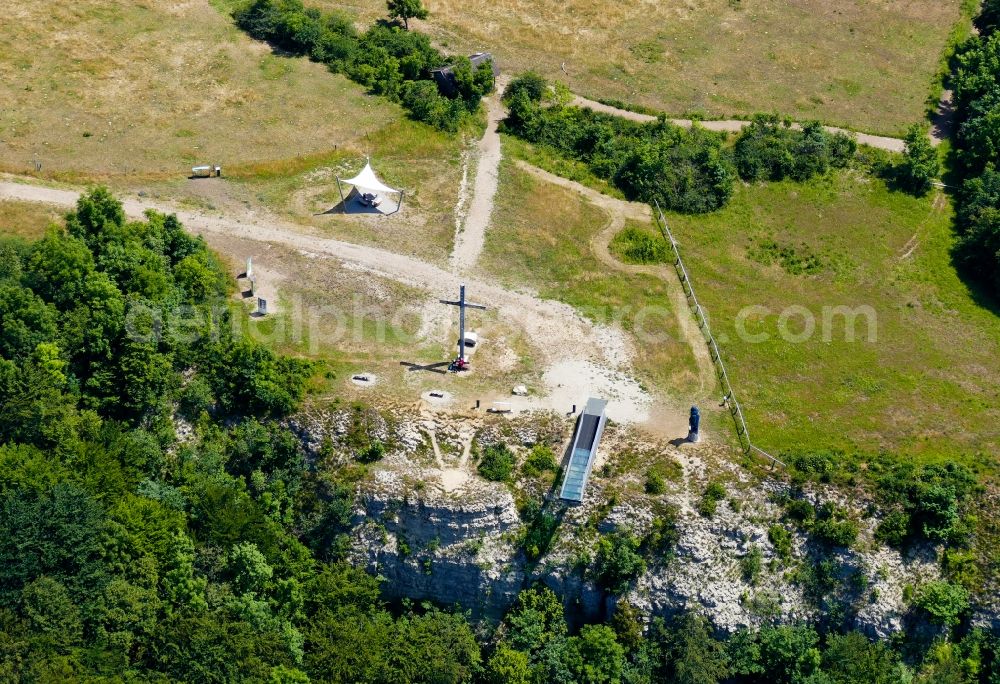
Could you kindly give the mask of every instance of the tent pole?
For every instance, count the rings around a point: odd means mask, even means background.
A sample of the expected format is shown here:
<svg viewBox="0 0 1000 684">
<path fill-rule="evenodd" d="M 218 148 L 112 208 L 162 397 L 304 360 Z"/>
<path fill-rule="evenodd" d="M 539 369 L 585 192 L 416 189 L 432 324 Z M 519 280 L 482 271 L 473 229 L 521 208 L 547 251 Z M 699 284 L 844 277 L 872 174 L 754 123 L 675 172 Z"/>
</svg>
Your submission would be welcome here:
<svg viewBox="0 0 1000 684">
<path fill-rule="evenodd" d="M 405 195 L 405 191 L 400 190 L 400 199 L 395 212 L 392 213 L 396 213 L 401 210 L 403 203 L 403 202 Z"/>
<path fill-rule="evenodd" d="M 348 210 L 346 201 L 344 197 L 339 177 L 340 176 L 336 177 L 338 188 L 339 193 L 341 197 L 344 213 L 349 213 Z"/>
</svg>

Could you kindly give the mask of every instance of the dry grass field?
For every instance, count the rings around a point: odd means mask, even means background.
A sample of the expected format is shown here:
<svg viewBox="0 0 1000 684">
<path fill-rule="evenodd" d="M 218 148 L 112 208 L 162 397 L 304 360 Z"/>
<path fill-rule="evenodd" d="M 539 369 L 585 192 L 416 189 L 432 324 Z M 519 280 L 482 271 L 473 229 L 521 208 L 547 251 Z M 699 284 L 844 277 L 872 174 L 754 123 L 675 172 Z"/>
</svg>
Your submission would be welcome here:
<svg viewBox="0 0 1000 684">
<path fill-rule="evenodd" d="M 407 120 L 401 109 L 307 59 L 281 56 L 235 27 L 228 13 L 231 2 L 219 0 L 128 2 L 124 0 L 83 0 L 79 2 L 35 3 L 19 0 L 6 15 L 0 45 L 0 171 L 35 174 L 34 160 L 41 162 L 41 177 L 78 183 L 103 182 L 122 195 L 142 190 L 153 196 L 180 201 L 206 209 L 260 209 L 310 223 L 344 239 L 386 246 L 443 264 L 451 248 L 463 165 L 463 141 Z M 339 202 L 334 175 L 353 175 L 359 168 L 368 154 L 386 181 L 408 191 L 403 213 L 390 219 L 322 214 Z M 186 180 L 191 166 L 200 163 L 221 163 L 225 172 L 221 183 Z"/>
<path fill-rule="evenodd" d="M 644 0 L 542 2 L 538 0 L 425 0 L 431 14 L 427 21 L 415 23 L 450 51 L 492 50 L 508 73 L 529 69 L 566 81 L 575 91 L 593 98 L 614 98 L 663 110 L 676 115 L 698 112 L 712 118 L 739 116 L 758 111 L 777 111 L 798 119 L 814 118 L 863 131 L 894 134 L 922 116 L 932 81 L 951 30 L 962 17 L 962 0 L 663 0 L 657 3 Z M 354 7 L 366 20 L 385 12 L 382 0 L 353 0 Z M 332 0 L 315 0 L 316 4 L 333 8 Z"/>
<path fill-rule="evenodd" d="M 442 265 L 446 263 L 454 241 L 456 210 L 461 195 L 463 205 L 468 205 L 469 181 L 474 172 L 473 164 L 462 151 L 463 141 L 406 119 L 401 119 L 366 137 L 362 144 L 383 182 L 405 191 L 401 212 L 390 216 L 355 214 L 346 215 L 340 211 L 341 198 L 335 177 L 350 178 L 362 169 L 365 159 L 359 152 L 337 151 L 282 168 L 267 164 L 240 171 L 234 180 L 258 202 L 301 225 L 319 228 L 325 235 L 364 244 L 377 245 Z M 467 177 L 466 185 L 462 183 L 463 171 Z M 348 193 L 351 186 L 343 186 L 343 192 Z"/>
<path fill-rule="evenodd" d="M 29 240 L 36 239 L 42 237 L 49 226 L 54 224 L 58 225 L 62 224 L 63 213 L 53 207 L 36 203 L 13 201 L 0 201 L 0 236 L 12 235 Z"/>
<path fill-rule="evenodd" d="M 172 1 L 85 0 L 50 2 L 15 1 L 5 4 L 0 41 L 0 170 L 21 173 L 32 171 L 34 158 L 42 163 L 42 174 L 71 179 L 103 179 L 127 174 L 147 177 L 180 174 L 196 163 L 218 163 L 227 169 L 252 162 L 280 160 L 348 147 L 400 117 L 400 110 L 308 60 L 281 58 L 237 29 L 228 16 L 204 0 Z"/>
</svg>

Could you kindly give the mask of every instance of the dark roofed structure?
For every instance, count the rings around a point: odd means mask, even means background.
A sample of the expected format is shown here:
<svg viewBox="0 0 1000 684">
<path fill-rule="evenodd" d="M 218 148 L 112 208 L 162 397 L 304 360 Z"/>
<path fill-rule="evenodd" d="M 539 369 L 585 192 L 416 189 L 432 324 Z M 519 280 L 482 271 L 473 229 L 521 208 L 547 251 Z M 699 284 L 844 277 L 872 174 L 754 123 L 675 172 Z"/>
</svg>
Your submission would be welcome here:
<svg viewBox="0 0 1000 684">
<path fill-rule="evenodd" d="M 442 94 L 450 97 L 455 95 L 457 89 L 453 72 L 453 68 L 451 65 L 431 70 L 432 76 L 437 84 L 439 89 Z M 489 64 L 493 73 L 494 79 L 499 78 L 499 69 L 491 53 L 487 52 L 477 52 L 469 56 L 473 71 L 477 70 L 482 64 Z"/>
</svg>

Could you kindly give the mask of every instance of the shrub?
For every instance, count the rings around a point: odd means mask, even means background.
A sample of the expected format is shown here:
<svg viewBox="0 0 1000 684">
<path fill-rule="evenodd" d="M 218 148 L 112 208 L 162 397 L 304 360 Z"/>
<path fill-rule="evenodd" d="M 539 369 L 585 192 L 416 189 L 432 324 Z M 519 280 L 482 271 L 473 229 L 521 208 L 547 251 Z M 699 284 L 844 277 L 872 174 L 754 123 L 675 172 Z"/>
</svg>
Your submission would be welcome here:
<svg viewBox="0 0 1000 684">
<path fill-rule="evenodd" d="M 851 545 L 856 541 L 858 534 L 858 529 L 855 522 L 847 518 L 846 511 L 836 506 L 829 501 L 816 508 L 816 521 L 812 524 L 811 529 L 813 536 L 821 542 L 830 546 L 847 547 Z"/>
<path fill-rule="evenodd" d="M 964 543 L 968 531 L 960 516 L 960 506 L 977 488 L 975 477 L 966 467 L 953 463 L 944 465 L 932 464 L 918 468 L 910 464 L 896 464 L 879 479 L 879 487 L 885 500 L 902 508 L 901 513 L 893 518 L 890 524 L 896 528 L 893 538 L 901 542 L 899 528 L 905 514 L 908 527 L 905 538 L 925 539 L 953 544 Z M 892 528 L 887 527 L 883 534 L 888 534 Z"/>
<path fill-rule="evenodd" d="M 654 235 L 644 230 L 631 226 L 627 226 L 613 237 L 611 249 L 627 263 L 640 264 L 662 263 L 668 260 L 668 250 L 666 241 L 660 236 Z"/>
<path fill-rule="evenodd" d="M 538 444 L 533 447 L 522 467 L 523 474 L 530 477 L 538 477 L 544 472 L 556 472 L 559 468 L 551 448 L 546 445 Z"/>
<path fill-rule="evenodd" d="M 944 540 L 958 519 L 957 501 L 954 490 L 945 485 L 933 483 L 924 483 L 915 488 L 911 509 L 911 519 L 919 528 L 923 535 L 932 540 Z"/>
<path fill-rule="evenodd" d="M 804 499 L 792 499 L 785 505 L 786 516 L 791 520 L 804 527 L 808 528 L 812 523 L 816 515 L 815 507 L 808 501 Z"/>
<path fill-rule="evenodd" d="M 940 164 L 937 152 L 931 144 L 925 127 L 915 124 L 908 131 L 905 137 L 906 147 L 903 161 L 897 172 L 897 178 L 901 187 L 914 195 L 921 196 L 929 192 L 932 187 L 932 183 L 940 173 Z"/>
<path fill-rule="evenodd" d="M 460 106 L 456 107 L 453 101 L 439 94 L 437 85 L 433 81 L 427 80 L 407 81 L 401 88 L 401 103 L 409 110 L 414 119 L 426 123 L 442 130 L 453 131 L 457 130 L 462 118 L 462 111 Z"/>
<path fill-rule="evenodd" d="M 844 547 L 849 547 L 856 541 L 858 534 L 857 524 L 850 520 L 839 520 L 828 518 L 814 523 L 811 530 L 813 535 L 822 542 L 831 546 Z"/>
<path fill-rule="evenodd" d="M 651 469 L 647 471 L 645 483 L 644 487 L 647 494 L 654 495 L 658 495 L 663 494 L 666 490 L 666 483 L 663 477 L 658 473 Z"/>
<path fill-rule="evenodd" d="M 625 533 L 617 533 L 600 539 L 598 545 L 595 572 L 598 585 L 614 594 L 620 594 L 626 591 L 630 582 L 646 570 L 645 562 L 639 553 L 640 543 L 632 536 Z"/>
<path fill-rule="evenodd" d="M 179 413 L 188 420 L 194 421 L 198 419 L 203 411 L 211 411 L 215 401 L 209 383 L 203 378 L 196 376 L 185 386 L 179 398 Z"/>
<path fill-rule="evenodd" d="M 961 616 L 969 610 L 969 593 L 964 587 L 941 580 L 930 582 L 920 587 L 916 593 L 914 604 L 928 614 L 932 622 L 950 627 L 959 624 Z"/>
<path fill-rule="evenodd" d="M 521 74 L 510 81 L 503 95 L 503 101 L 507 103 L 520 96 L 526 97 L 531 102 L 541 102 L 548 89 L 545 79 L 533 72 L 529 71 Z"/>
<path fill-rule="evenodd" d="M 782 121 L 774 114 L 756 114 L 749 126 L 745 127 L 738 137 L 734 147 L 735 164 L 740 176 L 747 181 L 776 181 L 788 178 L 803 181 L 826 172 L 830 167 L 845 167 L 855 155 L 856 145 L 853 139 L 841 133 L 830 134 L 817 122 L 806 123 L 801 130 L 792 129 L 790 121 Z"/>
<path fill-rule="evenodd" d="M 792 554 L 792 535 L 788 530 L 779 524 L 775 524 L 770 527 L 768 533 L 768 537 L 775 549 L 776 554 L 781 558 L 786 561 L 790 559 Z"/>
<path fill-rule="evenodd" d="M 550 513 L 538 511 L 532 518 L 526 532 L 522 545 L 525 555 L 530 562 L 536 560 L 546 553 L 551 544 L 558 526 L 558 519 Z"/>
<path fill-rule="evenodd" d="M 513 472 L 515 461 L 514 455 L 506 444 L 502 443 L 488 445 L 484 450 L 478 465 L 479 474 L 487 480 L 502 482 L 509 481 Z"/>
<path fill-rule="evenodd" d="M 831 681 L 837 684 L 853 682 L 875 684 L 888 684 L 901 681 L 899 657 L 888 644 L 881 642 L 872 643 L 864 634 L 854 631 L 843 635 L 833 634 L 827 635 L 827 647 L 823 655 L 824 667 L 832 677 Z"/>
<path fill-rule="evenodd" d="M 384 457 L 386 450 L 385 445 L 379 440 L 374 440 L 360 451 L 356 459 L 363 463 L 373 463 L 379 461 Z"/>
<path fill-rule="evenodd" d="M 586 109 L 558 104 L 546 107 L 536 98 L 539 92 L 545 93 L 547 86 L 532 77 L 507 90 L 506 97 L 509 113 L 503 124 L 503 130 L 587 165 L 594 174 L 612 183 L 630 199 L 651 203 L 657 201 L 663 208 L 688 213 L 708 212 L 721 207 L 732 193 L 735 176 L 729 154 L 723 148 L 726 136 L 697 127 L 687 131 L 664 120 L 647 123 L 639 123 Z"/>
<path fill-rule="evenodd" d="M 709 518 L 713 517 L 717 509 L 718 502 L 724 499 L 726 495 L 726 491 L 724 485 L 716 481 L 712 481 L 707 487 L 698 505 L 698 512 L 702 515 Z"/>
<path fill-rule="evenodd" d="M 881 543 L 898 548 L 904 545 L 910 526 L 910 519 L 908 514 L 902 511 L 893 511 L 882 520 L 876 528 L 874 535 L 875 539 Z"/>
<path fill-rule="evenodd" d="M 679 532 L 676 525 L 677 511 L 674 506 L 660 506 L 651 524 L 650 529 L 642 540 L 641 547 L 644 555 L 654 560 L 660 560 L 670 555 L 679 538 Z"/>
<path fill-rule="evenodd" d="M 753 585 L 756 585 L 763 565 L 763 555 L 760 547 L 753 545 L 750 549 L 740 560 L 740 565 L 743 579 Z"/>
<path fill-rule="evenodd" d="M 484 65 L 474 71 L 467 58 L 457 57 L 449 60 L 432 46 L 427 36 L 386 22 L 377 23 L 359 37 L 351 18 L 336 10 L 325 12 L 303 6 L 300 0 L 251 0 L 232 13 L 237 25 L 255 38 L 268 41 L 286 51 L 323 62 L 333 71 L 341 73 L 377 94 L 402 103 L 413 118 L 445 131 L 456 131 L 469 113 L 477 111 L 482 96 L 493 89 L 492 66 Z M 419 17 L 423 11 L 418 0 L 391 3 L 390 13 L 406 22 L 409 17 Z M 452 61 L 452 86 L 444 96 L 431 78 L 430 70 L 444 65 Z"/>
</svg>

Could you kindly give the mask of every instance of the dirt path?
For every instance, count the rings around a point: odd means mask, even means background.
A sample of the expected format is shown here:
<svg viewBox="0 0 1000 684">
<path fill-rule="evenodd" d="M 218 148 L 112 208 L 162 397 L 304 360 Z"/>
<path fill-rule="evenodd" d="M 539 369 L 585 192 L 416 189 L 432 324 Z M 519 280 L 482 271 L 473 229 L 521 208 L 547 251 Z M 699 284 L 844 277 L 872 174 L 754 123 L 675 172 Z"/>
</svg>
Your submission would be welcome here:
<svg viewBox="0 0 1000 684">
<path fill-rule="evenodd" d="M 895 152 L 903 152 L 906 145 L 902 139 L 856 132 L 832 126 L 823 126 L 830 133 L 842 132 L 854 136 L 859 143 L 873 147 Z M 575 106 L 589 108 L 595 111 L 617 116 L 639 122 L 648 122 L 655 121 L 657 117 L 621 109 L 614 107 L 579 96 L 575 96 L 571 103 Z M 727 132 L 739 132 L 751 122 L 742 120 L 711 120 L 698 123 L 707 130 Z M 670 119 L 670 123 L 690 129 L 694 122 L 689 119 Z M 801 129 L 801 125 L 796 123 L 792 128 Z"/>
<path fill-rule="evenodd" d="M 715 370 L 702 334 L 691 315 L 688 303 L 676 275 L 668 265 L 630 265 L 622 262 L 610 252 L 609 246 L 614 236 L 624 227 L 626 219 L 633 219 L 648 223 L 652 221 L 651 209 L 648 205 L 620 200 L 603 194 L 578 183 L 550 173 L 518 159 L 517 165 L 524 170 L 545 181 L 568 189 L 582 195 L 595 205 L 606 211 L 609 217 L 609 223 L 592 238 L 590 246 L 597 259 L 611 268 L 624 272 L 650 275 L 662 280 L 667 284 L 671 299 L 671 306 L 676 315 L 678 327 L 696 360 L 701 393 L 710 392 L 716 385 Z"/>
<path fill-rule="evenodd" d="M 942 93 L 937 109 L 931 119 L 931 127 L 929 133 L 932 143 L 936 146 L 953 135 L 955 124 L 955 112 L 953 98 L 953 91 L 945 89 Z"/>
<path fill-rule="evenodd" d="M 501 97 L 506 85 L 506 79 L 501 77 L 497 81 L 494 93 L 486 100 L 487 116 L 487 128 L 478 145 L 478 162 L 472 190 L 472 197 L 464 223 L 456 233 L 454 247 L 450 262 L 451 270 L 457 273 L 463 272 L 475 265 L 483 248 L 486 230 L 489 225 L 498 186 L 498 177 L 501 158 L 501 147 L 498 125 L 505 115 Z"/>
</svg>

